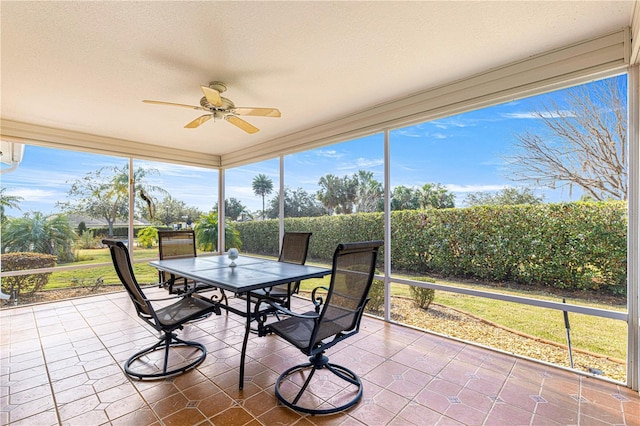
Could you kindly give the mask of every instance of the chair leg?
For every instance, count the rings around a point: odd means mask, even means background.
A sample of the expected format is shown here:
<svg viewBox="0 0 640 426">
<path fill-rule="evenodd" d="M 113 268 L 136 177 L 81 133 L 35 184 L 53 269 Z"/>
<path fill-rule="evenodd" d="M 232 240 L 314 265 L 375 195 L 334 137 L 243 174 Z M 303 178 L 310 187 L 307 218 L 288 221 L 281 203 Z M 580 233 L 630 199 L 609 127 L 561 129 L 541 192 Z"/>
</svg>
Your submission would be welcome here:
<svg viewBox="0 0 640 426">
<path fill-rule="evenodd" d="M 301 364 L 288 369 L 279 376 L 276 382 L 275 391 L 278 400 L 286 406 L 300 412 L 316 415 L 330 414 L 340 412 L 349 409 L 361 400 L 363 392 L 361 380 L 356 373 L 342 366 L 330 363 L 327 357 L 323 353 L 319 353 L 310 358 L 308 363 Z M 299 404 L 301 398 L 307 390 L 308 387 L 317 370 L 325 369 L 343 380 L 356 387 L 355 396 L 347 402 L 341 405 L 323 409 L 303 406 Z M 281 390 L 282 385 L 291 381 L 290 377 L 295 374 L 303 372 L 305 370 L 309 370 L 308 375 L 300 389 L 294 398 L 286 398 Z"/>
<path fill-rule="evenodd" d="M 150 380 L 166 378 L 180 374 L 194 368 L 202 362 L 206 358 L 207 352 L 205 346 L 195 341 L 186 341 L 178 338 L 176 334 L 171 332 L 165 332 L 165 335 L 153 345 L 138 352 L 132 356 L 125 362 L 124 367 L 125 373 L 130 377 L 141 380 L 149 379 Z M 170 349 L 179 347 L 190 347 L 200 354 L 194 359 L 186 359 L 187 362 L 169 370 L 169 359 Z M 154 367 L 153 360 L 143 358 L 159 350 L 163 351 L 162 356 L 163 361 L 161 367 Z M 140 364 L 144 369 L 137 371 L 132 368 L 133 364 Z"/>
</svg>

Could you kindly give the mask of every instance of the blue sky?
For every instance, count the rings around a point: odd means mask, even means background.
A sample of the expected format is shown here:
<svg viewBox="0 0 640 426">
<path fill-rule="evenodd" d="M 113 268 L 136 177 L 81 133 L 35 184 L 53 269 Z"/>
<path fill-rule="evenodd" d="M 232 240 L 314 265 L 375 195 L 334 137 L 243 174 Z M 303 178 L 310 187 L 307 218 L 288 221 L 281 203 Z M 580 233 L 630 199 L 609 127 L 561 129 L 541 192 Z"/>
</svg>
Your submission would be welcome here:
<svg viewBox="0 0 640 426">
<path fill-rule="evenodd" d="M 551 94 L 542 95 L 391 131 L 391 185 L 420 186 L 428 182 L 439 183 L 456 194 L 456 206 L 461 207 L 467 193 L 482 191 L 496 191 L 508 186 L 522 185 L 508 179 L 504 156 L 512 152 L 515 135 L 527 130 L 540 132 L 541 122 L 532 114 L 545 99 L 562 100 L 562 91 Z M 56 212 L 55 201 L 66 199 L 69 183 L 103 166 L 128 164 L 128 159 L 31 146 L 26 146 L 23 163 L 15 171 L 0 175 L 0 182 L 8 194 L 22 197 L 21 210 L 7 209 L 6 214 L 14 217 L 29 211 L 40 211 L 46 214 Z M 333 145 L 285 157 L 285 185 L 291 189 L 302 188 L 310 192 L 317 191 L 320 177 L 330 173 L 338 176 L 351 175 L 361 169 L 373 172 L 376 179 L 383 182 L 383 134 L 376 134 L 356 140 Z M 176 198 L 205 212 L 210 210 L 217 199 L 217 172 L 203 169 L 143 161 L 136 163 L 159 170 L 159 175 L 151 178 L 150 183 L 163 186 Z M 279 184 L 278 158 L 226 171 L 226 198 L 236 197 L 251 211 L 261 210 L 262 200 L 253 194 L 251 184 L 254 177 L 261 173 L 270 177 L 274 184 L 274 196 Z M 538 188 L 533 191 L 547 202 L 574 201 L 580 198 L 581 192 L 574 187 L 571 195 L 567 188 L 556 190 Z"/>
</svg>

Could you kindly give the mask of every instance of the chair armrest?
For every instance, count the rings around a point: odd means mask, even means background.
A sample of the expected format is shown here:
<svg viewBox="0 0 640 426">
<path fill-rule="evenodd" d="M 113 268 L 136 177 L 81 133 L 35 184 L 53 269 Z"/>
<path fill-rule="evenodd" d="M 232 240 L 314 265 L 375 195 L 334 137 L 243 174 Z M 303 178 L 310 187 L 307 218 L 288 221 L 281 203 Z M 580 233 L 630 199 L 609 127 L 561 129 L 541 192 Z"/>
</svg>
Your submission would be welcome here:
<svg viewBox="0 0 640 426">
<path fill-rule="evenodd" d="M 153 299 L 147 298 L 145 296 L 144 300 L 147 301 L 153 302 L 154 301 L 163 301 L 181 298 L 188 297 L 189 297 L 196 292 L 194 287 L 194 289 L 184 293 L 172 295 L 172 296 L 161 298 L 155 298 Z M 152 284 L 145 286 L 141 286 L 141 289 L 154 288 L 159 284 L 157 284 Z M 169 281 L 160 284 L 161 285 L 168 283 Z"/>
<path fill-rule="evenodd" d="M 279 304 L 271 300 L 264 299 L 260 299 L 256 302 L 255 313 L 258 318 L 263 317 L 260 314 L 260 306 L 263 302 L 269 305 L 277 311 L 284 314 L 295 317 L 300 318 L 313 319 L 318 318 L 319 315 L 317 314 L 310 315 L 300 314 L 290 310 Z"/>
<path fill-rule="evenodd" d="M 329 290 L 329 288 L 325 286 L 318 286 L 312 290 L 311 297 L 313 305 L 314 303 L 316 313 L 319 313 L 321 307 L 324 302 L 324 300 L 322 296 L 316 296 L 316 292 L 321 289 L 326 291 L 327 293 Z"/>
<path fill-rule="evenodd" d="M 269 326 L 264 326 L 267 319 L 267 313 L 260 310 L 260 306 L 263 302 L 267 304 L 277 312 L 285 314 L 294 317 L 313 320 L 318 318 L 320 314 L 316 313 L 311 315 L 307 314 L 300 314 L 290 310 L 271 300 L 260 298 L 255 305 L 254 315 L 258 324 L 258 337 L 264 337 L 271 331 L 267 330 Z M 270 309 L 269 312 L 273 312 Z"/>
</svg>

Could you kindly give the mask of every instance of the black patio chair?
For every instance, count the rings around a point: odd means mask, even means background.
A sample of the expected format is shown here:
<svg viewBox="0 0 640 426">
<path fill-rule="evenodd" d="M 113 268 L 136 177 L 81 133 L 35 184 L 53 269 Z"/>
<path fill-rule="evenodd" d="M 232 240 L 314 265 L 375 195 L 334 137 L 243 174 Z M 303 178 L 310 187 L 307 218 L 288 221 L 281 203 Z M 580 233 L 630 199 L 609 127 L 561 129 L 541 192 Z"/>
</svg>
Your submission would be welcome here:
<svg viewBox="0 0 640 426">
<path fill-rule="evenodd" d="M 182 230 L 180 231 L 158 231 L 159 260 L 196 257 L 196 239 L 194 230 Z M 170 294 L 180 294 L 195 289 L 196 291 L 215 290 L 221 294 L 212 296 L 212 301 L 224 301 L 228 306 L 228 301 L 224 290 L 203 283 L 199 283 L 183 277 L 179 277 L 165 271 L 159 271 L 159 280 L 162 286 L 165 284 Z"/>
<path fill-rule="evenodd" d="M 258 331 L 261 336 L 271 333 L 276 334 L 296 347 L 309 357 L 309 362 L 289 368 L 278 377 L 275 388 L 277 399 L 288 407 L 301 412 L 313 414 L 330 414 L 345 410 L 358 403 L 362 396 L 362 383 L 357 374 L 345 367 L 330 363 L 325 351 L 340 342 L 358 333 L 362 316 L 368 299 L 368 293 L 373 280 L 378 250 L 384 241 L 369 241 L 371 242 L 347 243 L 338 245 L 333 257 L 332 275 L 329 287 L 317 287 L 312 291 L 311 300 L 315 306 L 315 310 L 301 314 L 289 310 L 268 299 L 263 299 L 260 303 L 267 303 L 273 308 L 290 316 L 285 319 L 267 324 L 265 315 L 258 316 Z M 350 400 L 337 406 L 328 402 L 322 403 L 322 397 L 310 395 L 302 399 L 306 392 L 312 394 L 324 385 L 335 386 L 334 382 L 328 380 L 312 382 L 315 372 L 322 369 L 326 369 L 345 382 L 346 388 L 352 389 L 355 394 Z M 260 307 L 256 305 L 256 312 L 260 312 Z"/>
<path fill-rule="evenodd" d="M 309 242 L 312 233 L 308 232 L 286 232 L 283 237 L 282 245 L 278 261 L 303 265 L 305 264 L 308 252 Z M 251 292 L 251 297 L 259 299 L 266 297 L 277 300 L 280 304 L 289 309 L 291 296 L 299 292 L 300 281 L 283 284 L 264 289 L 259 289 Z"/>
<path fill-rule="evenodd" d="M 114 267 L 120 280 L 130 296 L 138 316 L 159 332 L 163 334 L 157 343 L 136 353 L 125 362 L 124 369 L 127 375 L 141 380 L 146 379 L 158 379 L 172 376 L 182 373 L 195 367 L 205 359 L 207 352 L 205 347 L 200 343 L 193 341 L 186 341 L 177 337 L 176 330 L 182 329 L 185 323 L 207 316 L 212 312 L 220 313 L 219 304 L 197 296 L 190 292 L 159 299 L 148 299 L 136 280 L 127 248 L 122 241 L 105 239 L 101 242 L 109 247 Z M 168 301 L 176 298 L 177 301 L 156 309 L 151 302 Z M 131 367 L 135 364 L 141 366 L 142 371 L 136 371 Z"/>
</svg>

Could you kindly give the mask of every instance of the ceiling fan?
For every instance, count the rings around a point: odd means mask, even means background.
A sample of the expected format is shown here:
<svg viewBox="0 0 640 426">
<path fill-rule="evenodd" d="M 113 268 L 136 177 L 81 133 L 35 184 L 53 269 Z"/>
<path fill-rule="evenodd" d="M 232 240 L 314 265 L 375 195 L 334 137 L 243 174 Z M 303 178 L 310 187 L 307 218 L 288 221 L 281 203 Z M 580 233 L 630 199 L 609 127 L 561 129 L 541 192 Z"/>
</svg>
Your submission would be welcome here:
<svg viewBox="0 0 640 426">
<path fill-rule="evenodd" d="M 224 83 L 213 81 L 207 86 L 202 85 L 200 86 L 204 94 L 200 101 L 200 106 L 195 106 L 183 104 L 150 100 L 143 100 L 144 103 L 184 107 L 196 110 L 208 111 L 207 113 L 186 124 L 184 128 L 196 128 L 212 118 L 223 119 L 250 134 L 257 133 L 259 129 L 238 116 L 249 116 L 280 117 L 281 113 L 277 108 L 270 108 L 235 107 L 234 102 L 220 95 L 228 89 Z"/>
</svg>

